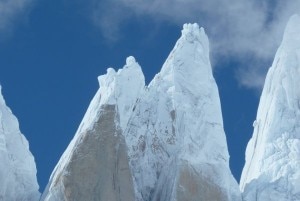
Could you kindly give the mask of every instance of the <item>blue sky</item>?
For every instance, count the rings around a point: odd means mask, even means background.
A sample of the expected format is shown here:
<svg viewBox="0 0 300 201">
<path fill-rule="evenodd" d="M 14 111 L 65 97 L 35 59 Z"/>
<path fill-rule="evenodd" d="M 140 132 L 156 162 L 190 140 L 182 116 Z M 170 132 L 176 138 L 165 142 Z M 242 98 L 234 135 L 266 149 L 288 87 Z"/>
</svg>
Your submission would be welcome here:
<svg viewBox="0 0 300 201">
<path fill-rule="evenodd" d="M 107 67 L 122 68 L 128 55 L 133 55 L 142 67 L 148 83 L 159 70 L 179 37 L 183 22 L 197 22 L 206 29 L 211 43 L 211 57 L 215 75 L 219 88 L 223 113 L 224 125 L 227 136 L 233 174 L 239 180 L 244 161 L 244 156 L 246 145 L 252 134 L 252 123 L 255 119 L 258 101 L 265 74 L 271 63 L 282 36 L 283 30 L 289 16 L 295 12 L 299 12 L 300 4 L 298 0 L 274 1 L 264 0 L 259 2 L 242 0 L 220 1 L 189 0 L 185 1 L 175 0 L 157 1 L 121 0 L 117 2 L 105 0 L 10 0 L 0 2 L 0 82 L 7 103 L 19 120 L 21 129 L 30 143 L 30 148 L 36 160 L 41 191 L 43 190 L 54 167 L 75 133 L 90 101 L 98 88 L 97 76 L 105 73 Z"/>
</svg>

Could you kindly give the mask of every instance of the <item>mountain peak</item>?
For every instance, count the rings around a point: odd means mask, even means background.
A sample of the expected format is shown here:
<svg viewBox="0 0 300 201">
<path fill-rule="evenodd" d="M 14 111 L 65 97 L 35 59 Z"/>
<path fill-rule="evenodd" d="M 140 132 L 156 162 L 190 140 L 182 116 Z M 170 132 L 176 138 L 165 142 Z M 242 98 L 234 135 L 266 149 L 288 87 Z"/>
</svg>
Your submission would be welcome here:
<svg viewBox="0 0 300 201">
<path fill-rule="evenodd" d="M 135 91 L 139 91 L 140 87 L 145 85 L 145 79 L 140 66 L 136 61 L 134 57 L 130 56 L 126 59 L 126 63 L 122 69 L 120 69 L 116 72 L 113 68 L 109 68 L 107 69 L 107 73 L 104 75 L 99 76 L 98 79 L 100 87 L 101 94 L 101 103 L 105 102 L 109 104 L 114 104 L 115 102 L 124 91 L 124 88 L 127 88 L 129 85 L 133 87 L 132 90 L 135 94 Z M 126 96 L 128 97 L 131 94 L 127 92 Z"/>
<path fill-rule="evenodd" d="M 132 66 L 136 64 L 137 63 L 134 57 L 132 56 L 130 56 L 126 58 L 126 66 Z"/>
<path fill-rule="evenodd" d="M 42 200 L 48 201 L 57 200 L 97 200 L 134 200 L 134 192 L 127 154 L 127 148 L 122 133 L 125 129 L 135 104 L 145 85 L 145 80 L 141 68 L 133 56 L 129 56 L 126 60 L 124 67 L 116 71 L 112 68 L 108 68 L 106 74 L 98 77 L 100 87 L 90 104 L 86 113 L 73 139 L 61 158 L 51 176 L 48 186 L 43 195 Z M 78 182 L 76 185 L 69 185 L 70 180 Z M 67 189 L 62 192 L 61 189 Z M 83 179 L 87 183 L 82 182 Z"/>
<path fill-rule="evenodd" d="M 182 82 L 183 84 L 187 82 L 195 83 L 203 81 L 211 80 L 212 78 L 211 66 L 209 56 L 209 41 L 207 36 L 203 28 L 199 28 L 199 25 L 195 23 L 193 24 L 188 23 L 183 25 L 182 35 L 177 42 L 175 46 L 169 55 L 160 72 L 156 77 L 150 84 L 151 85 L 160 80 L 168 80 L 172 85 L 176 82 Z M 185 77 L 184 80 L 180 80 L 182 76 Z M 180 74 L 181 76 L 176 76 Z"/>
<path fill-rule="evenodd" d="M 246 163 L 242 173 L 240 185 L 245 200 L 280 200 L 285 201 L 300 198 L 299 182 L 300 178 L 299 172 L 300 162 L 299 152 L 300 138 L 300 128 L 299 124 L 300 120 L 300 92 L 298 87 L 300 82 L 299 71 L 300 67 L 298 49 L 300 46 L 300 19 L 299 15 L 293 15 L 290 19 L 285 31 L 282 43 L 277 52 L 273 63 L 267 74 L 257 113 L 257 115 L 254 127 L 253 135 L 248 144 L 246 151 Z"/>
<path fill-rule="evenodd" d="M 207 186 L 212 189 L 223 189 L 218 192 L 212 190 L 212 194 L 229 198 L 223 200 L 240 200 L 240 195 L 238 187 L 231 174 L 228 163 L 229 158 L 224 130 L 218 91 L 212 72 L 209 56 L 209 42 L 203 28 L 199 28 L 199 24 L 184 24 L 182 34 L 169 55 L 161 70 L 150 83 L 146 91 L 140 98 L 131 117 L 124 135 L 128 146 L 137 194 L 138 200 L 156 200 L 160 201 L 171 200 L 198 200 L 201 196 L 202 200 L 212 200 L 208 192 L 203 192 L 201 186 Z M 210 179 L 210 184 L 201 181 L 206 179 L 201 176 L 215 174 Z M 187 175 L 191 176 L 194 181 L 180 181 Z M 226 188 L 219 184 L 223 182 L 227 182 Z M 210 168 L 206 169 L 207 163 Z M 193 185 L 193 189 L 188 188 Z M 224 170 L 221 174 L 220 169 Z"/>
<path fill-rule="evenodd" d="M 287 46 L 292 49 L 299 48 L 300 46 L 300 16 L 297 14 L 293 14 L 295 15 L 291 16 L 286 27 L 284 34 L 282 45 Z"/>
<path fill-rule="evenodd" d="M 224 130 L 218 89 L 213 76 L 209 56 L 209 42 L 203 28 L 199 28 L 199 24 L 185 24 L 180 38 L 161 69 L 146 89 L 142 72 L 140 67 L 133 56 L 127 57 L 125 66 L 117 72 L 111 68 L 107 70 L 107 74 L 99 77 L 100 88 L 92 101 L 77 133 L 65 152 L 53 174 L 49 183 L 50 188 L 45 191 L 46 201 L 67 200 L 62 196 L 58 199 L 54 199 L 60 192 L 68 196 L 71 188 L 75 198 L 78 189 L 85 195 L 92 196 L 97 192 L 105 200 L 129 200 L 144 201 L 155 200 L 159 201 L 182 200 L 220 200 L 241 201 L 240 193 L 238 186 L 229 169 L 229 158 Z M 93 191 L 85 191 L 86 185 L 82 182 L 82 178 L 89 183 L 88 189 Z M 126 170 L 125 177 L 118 177 L 120 170 Z M 90 162 L 98 173 L 94 175 L 89 166 Z M 114 113 L 108 111 L 110 107 L 115 107 Z M 82 187 L 77 189 L 76 179 Z M 118 149 L 119 145 L 124 145 L 124 150 Z M 116 191 L 125 192 L 121 197 Z M 132 186 L 134 190 L 134 196 L 130 190 Z M 81 178 L 82 172 L 87 175 Z M 94 136 L 98 136 L 91 140 L 87 141 Z M 123 195 L 130 195 L 126 199 Z M 99 139 L 99 144 L 94 142 Z M 119 199 L 114 199 L 116 194 Z"/>
<path fill-rule="evenodd" d="M 206 41 L 208 45 L 208 39 L 206 35 L 203 27 L 200 28 L 198 24 L 196 23 L 190 24 L 192 23 L 187 23 L 183 25 L 182 34 L 182 38 L 186 39 L 188 42 L 192 42 L 196 40 L 199 41 Z"/>
</svg>

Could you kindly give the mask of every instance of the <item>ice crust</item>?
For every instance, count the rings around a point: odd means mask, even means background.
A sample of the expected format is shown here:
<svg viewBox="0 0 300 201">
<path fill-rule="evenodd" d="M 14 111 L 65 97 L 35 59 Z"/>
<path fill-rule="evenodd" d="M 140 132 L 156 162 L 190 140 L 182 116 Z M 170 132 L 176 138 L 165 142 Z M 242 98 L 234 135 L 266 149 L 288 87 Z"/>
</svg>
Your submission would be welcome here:
<svg viewBox="0 0 300 201">
<path fill-rule="evenodd" d="M 260 101 L 256 119 L 254 125 L 254 129 L 253 136 L 248 144 L 246 152 L 246 163 L 242 173 L 240 187 L 243 192 L 243 197 L 245 201 L 253 201 L 278 200 L 283 201 L 300 200 L 300 102 L 300 92 L 299 88 L 300 78 L 300 19 L 299 15 L 294 15 L 290 19 L 285 31 L 282 43 L 277 52 L 272 66 L 268 72 Z"/>
<path fill-rule="evenodd" d="M 38 201 L 40 196 L 38 184 L 36 174 L 37 172 L 35 163 L 34 158 L 29 150 L 29 145 L 24 135 L 20 132 L 19 128 L 19 124 L 17 118 L 13 115 L 11 110 L 7 107 L 4 99 L 1 92 L 1 85 L 0 88 L 0 201 Z"/>
</svg>

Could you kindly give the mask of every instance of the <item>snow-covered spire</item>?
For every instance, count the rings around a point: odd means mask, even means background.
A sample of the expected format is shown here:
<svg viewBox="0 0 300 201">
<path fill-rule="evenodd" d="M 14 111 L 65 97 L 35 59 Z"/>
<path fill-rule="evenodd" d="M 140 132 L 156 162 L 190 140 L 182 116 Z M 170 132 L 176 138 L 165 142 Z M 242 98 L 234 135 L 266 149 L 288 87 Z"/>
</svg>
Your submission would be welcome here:
<svg viewBox="0 0 300 201">
<path fill-rule="evenodd" d="M 19 124 L 17 119 L 12 113 L 10 109 L 6 106 L 5 101 L 2 95 L 0 85 L 0 200 L 16 201 L 18 200 L 31 201 L 35 201 L 39 200 L 40 193 L 38 192 L 39 187 L 37 181 L 36 172 L 37 174 L 36 166 L 32 155 L 29 150 L 29 145 L 24 135 L 20 132 L 19 128 Z"/>
<path fill-rule="evenodd" d="M 96 199 L 117 201 L 124 200 L 146 201 L 207 200 L 241 201 L 240 192 L 238 186 L 229 169 L 229 158 L 223 126 L 220 102 L 217 86 L 213 77 L 209 56 L 209 49 L 208 40 L 204 30 L 196 24 L 186 24 L 182 30 L 182 34 L 163 66 L 161 72 L 157 74 L 148 87 L 144 87 L 144 79 L 139 66 L 133 57 L 127 57 L 125 67 L 117 72 L 111 68 L 107 70 L 107 74 L 99 77 L 100 88 L 92 101 L 80 126 L 74 138 L 61 158 L 52 175 L 47 189 L 42 200 L 49 201 L 72 200 L 92 200 Z"/>
<path fill-rule="evenodd" d="M 116 72 L 113 68 L 108 68 L 106 74 L 98 77 L 99 84 L 100 86 L 101 100 L 100 104 L 116 104 L 117 101 L 121 102 L 119 100 L 121 95 L 122 96 L 131 97 L 133 96 L 136 97 L 135 93 L 140 90 L 141 86 L 143 87 L 145 84 L 145 79 L 140 66 L 136 61 L 133 56 L 127 57 L 125 66 L 121 69 Z M 128 86 L 128 88 L 133 90 L 127 90 L 123 88 Z"/>
<path fill-rule="evenodd" d="M 192 24 L 183 24 L 182 34 L 176 43 L 175 47 L 174 47 L 162 68 L 159 77 L 167 77 L 172 76 L 175 70 L 183 70 L 179 68 L 182 66 L 183 62 L 192 64 L 192 62 L 199 62 L 203 63 L 202 68 L 198 68 L 202 64 L 196 65 L 185 65 L 185 69 L 186 73 L 191 75 L 191 72 L 196 71 L 202 71 L 201 75 L 203 75 L 197 79 L 205 78 L 207 74 L 209 79 L 212 79 L 211 66 L 209 56 L 209 43 L 208 38 L 203 27 L 199 28 L 199 25 L 196 23 Z M 171 61 L 174 64 L 170 64 Z"/>
<path fill-rule="evenodd" d="M 240 200 L 240 194 L 237 183 L 234 179 L 229 169 L 229 158 L 224 131 L 218 89 L 212 74 L 212 70 L 209 58 L 209 48 L 208 39 L 203 29 L 196 24 L 185 24 L 182 31 L 182 35 L 177 42 L 174 48 L 168 57 L 161 70 L 150 83 L 148 89 L 140 99 L 130 120 L 125 134 L 128 147 L 138 200 L 154 200 L 159 201 L 182 200 L 215 200 L 216 195 L 225 200 Z M 201 186 L 208 186 L 211 190 L 205 192 Z M 201 175 L 206 175 L 204 179 Z M 206 183 L 209 179 L 210 184 Z"/>
<path fill-rule="evenodd" d="M 277 52 L 272 66 L 268 72 L 259 105 L 256 120 L 254 124 L 254 130 L 253 135 L 247 146 L 246 155 L 246 163 L 242 173 L 240 186 L 244 194 L 245 200 L 253 200 L 258 201 L 271 200 L 279 200 L 283 201 L 294 200 L 300 200 L 300 140 L 300 92 L 299 88 L 300 78 L 300 62 L 299 58 L 300 36 L 300 16 L 294 15 L 289 21 L 283 37 L 283 41 Z"/>
<path fill-rule="evenodd" d="M 206 35 L 203 27 L 200 28 L 198 24 L 197 23 L 191 24 L 192 23 L 188 23 L 183 25 L 182 34 L 182 38 L 190 42 L 197 41 L 204 43 L 208 51 L 208 47 L 209 43 L 207 35 Z"/>
<path fill-rule="evenodd" d="M 108 68 L 106 74 L 98 76 L 98 80 L 100 87 L 92 101 L 81 124 L 79 128 L 82 132 L 87 129 L 89 129 L 89 127 L 97 118 L 98 112 L 101 106 L 107 104 L 113 105 L 117 105 L 120 114 L 120 125 L 124 130 L 129 118 L 130 112 L 139 94 L 144 89 L 145 85 L 145 79 L 142 70 L 140 66 L 133 56 L 129 56 L 126 60 L 126 63 L 123 68 L 118 70 L 117 72 L 112 68 Z"/>
<path fill-rule="evenodd" d="M 300 48 L 300 17 L 298 14 L 294 14 L 289 20 L 284 33 L 283 40 L 281 45 L 282 47 L 290 50 Z"/>
<path fill-rule="evenodd" d="M 208 38 L 203 28 L 199 28 L 199 24 L 185 24 L 182 31 L 182 35 L 177 42 L 164 64 L 160 73 L 156 75 L 152 82 L 150 84 L 150 88 L 158 88 L 168 93 L 172 101 L 173 106 L 176 111 L 178 119 L 182 114 L 187 118 L 189 117 L 196 120 L 195 124 L 203 124 L 210 122 L 220 126 L 221 130 L 223 129 L 223 123 L 220 103 L 217 85 L 213 77 L 212 69 L 209 56 L 209 45 Z M 221 151 L 221 152 L 227 163 L 229 158 L 224 131 L 221 131 L 224 133 L 214 133 L 209 135 L 216 135 L 216 138 L 211 138 L 211 142 L 212 144 L 214 139 L 218 139 L 216 143 L 225 150 Z M 178 130 L 177 138 L 183 136 L 184 136 L 183 131 Z M 201 121 L 195 116 L 206 113 Z M 194 130 L 188 135 L 198 135 L 198 131 Z M 183 114 L 189 113 L 188 117 Z M 205 108 L 199 106 L 203 104 Z"/>
<path fill-rule="evenodd" d="M 123 134 L 134 106 L 145 85 L 144 77 L 140 67 L 133 57 L 127 57 L 125 66 L 117 71 L 111 68 L 107 69 L 107 74 L 98 77 L 100 87 L 90 104 L 88 109 L 74 137 L 58 163 L 52 174 L 48 185 L 41 200 L 50 201 L 89 200 L 130 201 L 134 200 L 134 192 L 132 178 L 130 171 L 126 145 Z"/>
</svg>

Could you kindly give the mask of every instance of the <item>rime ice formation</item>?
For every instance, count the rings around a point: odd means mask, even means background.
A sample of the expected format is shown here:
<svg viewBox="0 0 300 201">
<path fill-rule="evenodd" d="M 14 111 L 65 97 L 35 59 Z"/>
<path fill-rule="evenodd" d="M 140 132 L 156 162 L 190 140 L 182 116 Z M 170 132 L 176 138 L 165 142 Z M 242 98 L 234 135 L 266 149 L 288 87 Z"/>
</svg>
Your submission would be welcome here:
<svg viewBox="0 0 300 201">
<path fill-rule="evenodd" d="M 1 93 L 1 85 L 0 88 L 0 201 L 35 201 L 39 200 L 40 194 L 38 190 L 39 188 L 37 181 L 36 174 L 36 167 L 34 159 L 32 155 L 29 150 L 29 145 L 24 135 L 20 132 L 19 128 L 19 124 L 17 118 L 12 114 L 11 110 L 7 107 L 4 99 Z"/>
<path fill-rule="evenodd" d="M 300 92 L 299 88 L 300 78 L 300 17 L 296 15 L 290 19 L 285 31 L 282 43 L 277 52 L 272 66 L 267 75 L 264 88 L 261 97 L 256 120 L 254 124 L 254 131 L 253 136 L 248 144 L 246 152 L 246 163 L 242 175 L 240 185 L 243 195 L 244 201 L 271 201 L 276 200 L 285 201 L 300 200 Z"/>
<path fill-rule="evenodd" d="M 196 24 L 186 24 L 182 31 L 182 35 L 160 71 L 149 85 L 145 87 L 144 78 L 140 68 L 133 57 L 127 58 L 126 66 L 116 73 L 113 69 L 108 69 L 107 75 L 99 77 L 100 88 L 90 105 L 88 110 L 74 138 L 63 155 L 51 176 L 48 186 L 41 200 L 51 201 L 74 200 L 97 200 L 176 201 L 192 200 L 215 201 L 242 201 L 238 186 L 229 169 L 229 158 L 224 131 L 219 96 L 217 86 L 213 77 L 209 56 L 209 42 L 204 30 Z"/>
<path fill-rule="evenodd" d="M 50 181 L 43 195 L 42 200 L 51 201 L 71 201 L 75 200 L 82 201 L 88 200 L 123 201 L 130 201 L 134 200 L 134 192 L 131 173 L 129 167 L 127 152 L 127 147 L 122 132 L 126 126 L 131 112 L 139 94 L 144 86 L 144 77 L 140 67 L 133 57 L 128 57 L 125 67 L 116 72 L 111 68 L 107 69 L 107 74 L 99 77 L 100 88 L 93 99 L 75 136 L 61 158 L 59 162 L 51 176 Z"/>
</svg>

